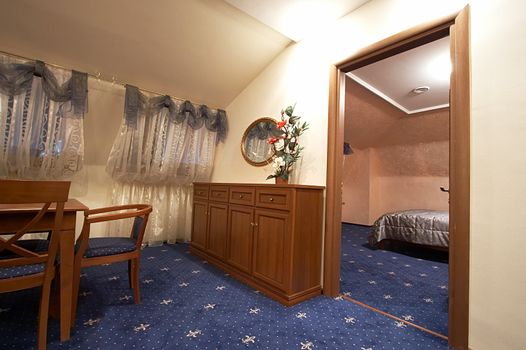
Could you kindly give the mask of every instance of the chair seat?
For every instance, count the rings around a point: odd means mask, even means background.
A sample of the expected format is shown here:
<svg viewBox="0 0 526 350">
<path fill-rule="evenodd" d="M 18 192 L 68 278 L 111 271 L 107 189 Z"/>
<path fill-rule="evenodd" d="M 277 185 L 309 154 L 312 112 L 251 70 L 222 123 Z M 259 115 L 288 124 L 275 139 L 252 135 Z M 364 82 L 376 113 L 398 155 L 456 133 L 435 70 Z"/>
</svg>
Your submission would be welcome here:
<svg viewBox="0 0 526 350">
<path fill-rule="evenodd" d="M 45 264 L 34 264 L 30 265 L 23 265 L 19 266 L 7 267 L 0 268 L 0 279 L 5 279 L 18 277 L 30 275 L 42 272 L 44 271 Z"/>
<path fill-rule="evenodd" d="M 136 246 L 136 242 L 133 238 L 119 237 L 99 237 L 95 238 L 90 238 L 88 241 L 88 247 L 83 255 L 88 258 L 94 257 L 106 256 L 123 253 L 134 251 Z"/>
</svg>

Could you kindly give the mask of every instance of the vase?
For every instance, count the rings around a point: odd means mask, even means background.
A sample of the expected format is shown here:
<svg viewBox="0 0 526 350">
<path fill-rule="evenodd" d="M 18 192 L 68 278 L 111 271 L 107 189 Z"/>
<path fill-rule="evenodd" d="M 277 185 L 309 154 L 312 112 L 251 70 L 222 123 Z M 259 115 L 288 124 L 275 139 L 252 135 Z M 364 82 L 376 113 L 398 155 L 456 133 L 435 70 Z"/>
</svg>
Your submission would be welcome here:
<svg viewBox="0 0 526 350">
<path fill-rule="evenodd" d="M 278 184 L 288 184 L 288 179 L 285 179 L 281 177 L 275 177 L 275 183 Z"/>
</svg>

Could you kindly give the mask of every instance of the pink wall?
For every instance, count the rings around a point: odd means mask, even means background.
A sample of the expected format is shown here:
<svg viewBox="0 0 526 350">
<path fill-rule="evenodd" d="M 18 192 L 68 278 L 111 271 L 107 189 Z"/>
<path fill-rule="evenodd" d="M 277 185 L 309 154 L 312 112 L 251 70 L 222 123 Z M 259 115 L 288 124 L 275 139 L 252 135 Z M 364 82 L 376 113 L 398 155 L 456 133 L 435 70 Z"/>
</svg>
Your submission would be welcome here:
<svg viewBox="0 0 526 350">
<path fill-rule="evenodd" d="M 369 162 L 370 160 L 369 149 L 362 151 L 356 149 L 352 156 L 344 156 L 344 163 L 343 179 L 344 189 L 342 195 L 342 220 L 345 222 L 350 222 L 367 225 L 370 220 L 369 216 L 370 198 L 370 181 L 371 177 L 369 171 L 370 167 Z M 353 184 L 351 187 L 346 184 Z"/>
<path fill-rule="evenodd" d="M 344 157 L 342 221 L 359 224 L 370 225 L 381 215 L 388 212 L 407 209 L 427 209 L 448 210 L 448 195 L 440 191 L 440 186 L 449 187 L 449 152 L 448 127 L 449 113 L 448 109 L 408 116 L 367 90 L 356 84 L 347 84 L 346 98 L 348 102 L 346 108 L 346 126 L 354 131 L 346 130 L 346 140 L 353 147 L 354 153 Z"/>
</svg>

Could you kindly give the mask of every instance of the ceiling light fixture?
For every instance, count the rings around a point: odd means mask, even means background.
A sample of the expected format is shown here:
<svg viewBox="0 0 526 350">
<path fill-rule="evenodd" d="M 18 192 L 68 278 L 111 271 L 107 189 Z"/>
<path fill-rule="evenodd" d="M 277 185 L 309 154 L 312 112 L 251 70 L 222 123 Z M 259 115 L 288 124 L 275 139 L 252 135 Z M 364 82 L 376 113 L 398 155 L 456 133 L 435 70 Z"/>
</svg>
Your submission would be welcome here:
<svg viewBox="0 0 526 350">
<path fill-rule="evenodd" d="M 430 89 L 430 87 L 428 86 L 419 86 L 421 87 L 417 87 L 412 90 L 412 93 L 417 94 L 421 94 L 429 91 Z"/>
</svg>

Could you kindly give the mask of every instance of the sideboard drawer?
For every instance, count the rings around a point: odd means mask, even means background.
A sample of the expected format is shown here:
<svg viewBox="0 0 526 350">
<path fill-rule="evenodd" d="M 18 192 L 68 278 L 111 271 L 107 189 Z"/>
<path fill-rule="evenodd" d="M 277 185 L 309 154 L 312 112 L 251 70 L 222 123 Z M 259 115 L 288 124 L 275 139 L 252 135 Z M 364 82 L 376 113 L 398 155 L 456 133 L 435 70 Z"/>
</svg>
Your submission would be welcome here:
<svg viewBox="0 0 526 350">
<path fill-rule="evenodd" d="M 275 189 L 267 188 L 256 188 L 256 206 L 275 209 L 279 209 L 290 210 L 291 204 L 291 190 L 287 189 L 281 189 L 273 188 Z"/>
<path fill-rule="evenodd" d="M 210 200 L 222 202 L 228 202 L 228 192 L 229 194 L 228 186 L 212 185 L 210 187 Z"/>
<path fill-rule="evenodd" d="M 199 184 L 195 184 L 194 187 L 194 198 L 201 199 L 208 199 L 209 191 L 209 185 Z"/>
<path fill-rule="evenodd" d="M 230 186 L 230 197 L 229 202 L 234 204 L 249 205 L 253 206 L 255 202 L 255 187 L 235 186 Z"/>
</svg>

